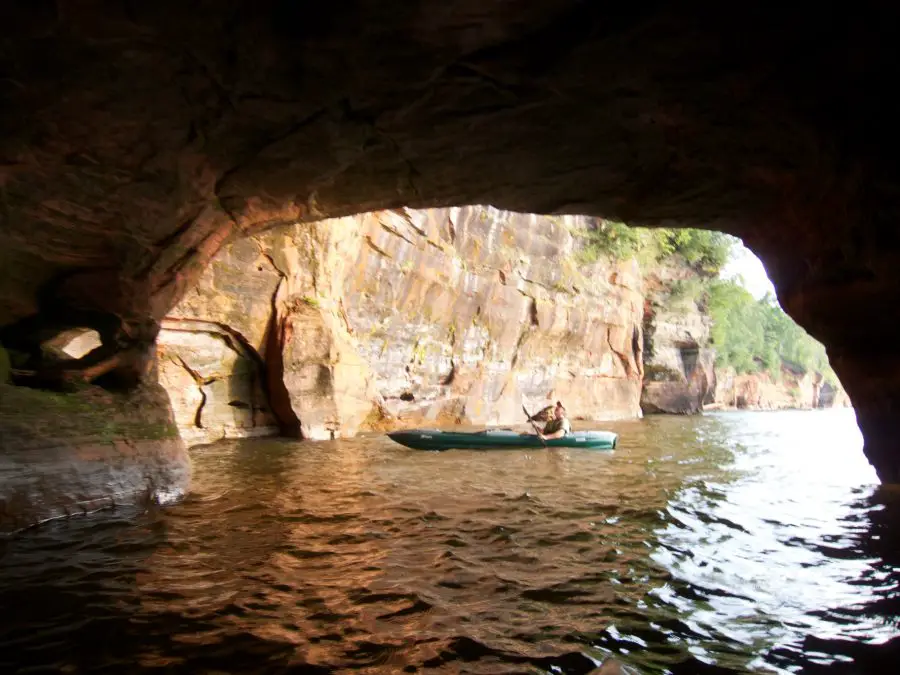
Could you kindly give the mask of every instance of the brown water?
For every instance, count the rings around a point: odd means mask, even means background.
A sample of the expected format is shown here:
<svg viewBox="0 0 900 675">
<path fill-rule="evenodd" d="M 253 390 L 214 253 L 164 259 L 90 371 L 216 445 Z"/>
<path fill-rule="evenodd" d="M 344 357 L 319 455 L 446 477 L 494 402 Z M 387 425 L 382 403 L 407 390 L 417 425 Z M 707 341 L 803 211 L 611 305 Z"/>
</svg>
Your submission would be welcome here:
<svg viewBox="0 0 900 675">
<path fill-rule="evenodd" d="M 642 673 L 843 672 L 841 663 L 886 663 L 900 641 L 880 646 L 899 634 L 900 502 L 876 486 L 875 474 L 864 460 L 852 411 L 710 414 L 699 418 L 662 417 L 609 425 L 622 435 L 615 453 L 582 450 L 416 453 L 379 436 L 316 444 L 273 440 L 222 443 L 195 450 L 195 485 L 185 503 L 146 512 L 124 510 L 42 526 L 0 544 L 0 672 L 271 673 L 585 673 L 610 653 Z"/>
</svg>

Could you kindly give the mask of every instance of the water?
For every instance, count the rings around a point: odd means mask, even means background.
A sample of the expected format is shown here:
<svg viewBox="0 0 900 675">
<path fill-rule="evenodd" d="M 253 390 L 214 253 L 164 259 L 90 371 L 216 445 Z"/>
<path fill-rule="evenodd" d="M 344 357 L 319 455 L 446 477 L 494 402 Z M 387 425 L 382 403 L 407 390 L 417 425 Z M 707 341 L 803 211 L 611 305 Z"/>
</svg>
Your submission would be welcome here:
<svg viewBox="0 0 900 675">
<path fill-rule="evenodd" d="M 0 672 L 265 673 L 585 673 L 610 654 L 642 673 L 841 672 L 852 661 L 863 668 L 898 662 L 900 602 L 900 498 L 881 488 L 861 453 L 861 439 L 851 411 L 710 414 L 695 418 L 661 417 L 609 425 L 622 435 L 618 451 L 415 452 L 379 436 L 305 445 L 281 440 L 226 442 L 195 450 L 195 486 L 184 504 L 145 512 L 122 510 L 46 525 L 0 544 Z"/>
</svg>

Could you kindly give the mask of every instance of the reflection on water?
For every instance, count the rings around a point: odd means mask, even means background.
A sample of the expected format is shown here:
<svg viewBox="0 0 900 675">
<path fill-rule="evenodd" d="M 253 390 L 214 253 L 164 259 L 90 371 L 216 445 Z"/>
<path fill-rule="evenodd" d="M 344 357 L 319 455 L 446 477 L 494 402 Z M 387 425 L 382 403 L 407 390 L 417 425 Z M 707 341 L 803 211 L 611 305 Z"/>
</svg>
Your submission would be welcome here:
<svg viewBox="0 0 900 675">
<path fill-rule="evenodd" d="M 197 449 L 194 491 L 183 504 L 147 513 L 122 512 L 45 526 L 0 544 L 0 671 L 117 672 L 316 673 L 349 672 L 585 673 L 610 653 L 642 672 L 839 672 L 848 662 L 875 669 L 897 654 L 900 555 L 900 500 L 880 488 L 860 452 L 861 440 L 850 411 L 709 414 L 699 418 L 663 417 L 611 425 L 622 437 L 615 453 L 580 451 L 416 453 L 379 436 L 312 444 L 277 441 L 228 442 Z"/>
</svg>

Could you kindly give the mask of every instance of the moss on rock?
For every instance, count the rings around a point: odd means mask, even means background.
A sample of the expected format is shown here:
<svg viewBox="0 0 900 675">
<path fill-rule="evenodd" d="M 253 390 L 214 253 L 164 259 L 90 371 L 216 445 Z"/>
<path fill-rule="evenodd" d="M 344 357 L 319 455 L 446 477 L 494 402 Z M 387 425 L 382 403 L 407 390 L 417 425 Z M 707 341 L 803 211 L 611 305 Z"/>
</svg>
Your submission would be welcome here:
<svg viewBox="0 0 900 675">
<path fill-rule="evenodd" d="M 91 385 L 72 393 L 59 393 L 1 383 L 0 388 L 0 432 L 4 439 L 4 444 L 27 445 L 44 444 L 53 439 L 92 439 L 107 441 L 122 439 L 135 440 L 161 440 L 178 438 L 178 431 L 174 424 L 165 392 L 157 385 L 147 386 L 138 391 L 125 394 L 113 393 Z"/>
</svg>

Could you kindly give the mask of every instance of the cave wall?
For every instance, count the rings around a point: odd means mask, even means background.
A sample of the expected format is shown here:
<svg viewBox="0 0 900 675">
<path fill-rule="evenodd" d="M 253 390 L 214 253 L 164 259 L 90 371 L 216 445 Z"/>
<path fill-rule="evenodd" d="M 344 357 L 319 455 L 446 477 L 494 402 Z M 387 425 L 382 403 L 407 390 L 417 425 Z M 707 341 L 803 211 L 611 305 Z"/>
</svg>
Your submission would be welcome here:
<svg viewBox="0 0 900 675">
<path fill-rule="evenodd" d="M 109 392 L 97 387 L 86 387 L 73 392 L 61 393 L 13 386 L 0 382 L 0 536 L 55 518 L 88 513 L 118 505 L 164 503 L 183 497 L 190 485 L 191 463 L 169 407 L 167 393 L 158 384 L 146 384 L 127 394 Z"/>
<path fill-rule="evenodd" d="M 226 438 L 235 438 L 276 434 L 280 428 L 280 423 L 270 404 L 264 360 L 276 292 L 283 278 L 252 239 L 243 239 L 222 250 L 197 286 L 191 289 L 163 321 L 157 348 L 160 381 L 169 393 L 177 423 L 184 439 L 192 444 Z"/>
<path fill-rule="evenodd" d="M 354 435 L 377 399 L 368 366 L 360 359 L 341 310 L 342 283 L 358 245 L 358 225 L 353 218 L 344 218 L 312 224 L 297 224 L 236 241 L 219 252 L 199 281 L 163 321 L 158 350 L 161 378 L 171 395 L 179 426 L 185 439 L 196 442 L 282 433 L 317 439 Z M 193 378 L 198 385 L 185 388 Z"/>
<path fill-rule="evenodd" d="M 359 1 L 310 7 L 285 2 L 155 3 L 73 0 L 64 2 L 4 3 L 0 11 L 0 186 L 0 341 L 12 351 L 27 352 L 52 333 L 79 326 L 99 329 L 103 350 L 62 370 L 38 361 L 38 380 L 113 377 L 132 386 L 144 377 L 161 322 L 225 242 L 274 225 L 395 207 L 487 203 L 524 212 L 596 214 L 639 224 L 710 226 L 737 234 L 764 259 L 785 309 L 827 347 L 832 361 L 854 402 L 870 459 L 885 480 L 900 479 L 900 458 L 894 446 L 900 397 L 899 324 L 884 310 L 900 301 L 897 269 L 898 103 L 882 92 L 900 73 L 900 7 L 875 0 L 816 8 L 696 3 L 686 6 L 649 2 L 615 5 L 557 0 L 514 0 L 504 4 Z"/>
</svg>

